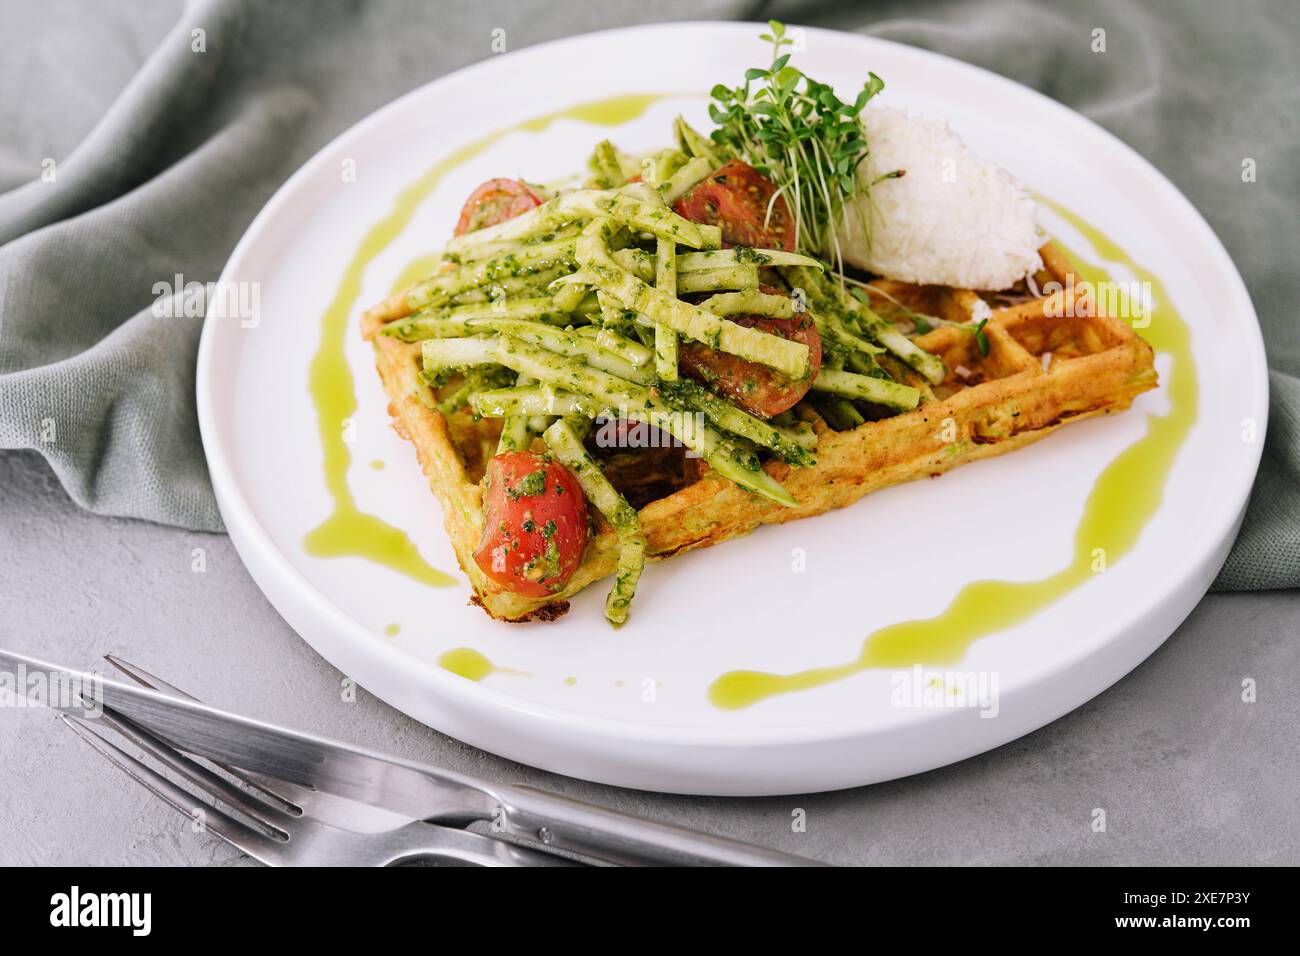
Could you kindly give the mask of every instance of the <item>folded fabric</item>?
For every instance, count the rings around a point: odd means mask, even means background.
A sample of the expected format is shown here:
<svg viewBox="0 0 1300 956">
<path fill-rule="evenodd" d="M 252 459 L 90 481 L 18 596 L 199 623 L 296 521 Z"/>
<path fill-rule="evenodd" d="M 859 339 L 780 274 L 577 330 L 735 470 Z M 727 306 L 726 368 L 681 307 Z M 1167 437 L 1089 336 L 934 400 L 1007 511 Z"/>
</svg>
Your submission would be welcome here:
<svg viewBox="0 0 1300 956">
<path fill-rule="evenodd" d="M 838 4 L 673 0 L 563 6 L 564 16 L 539 15 L 538 7 L 494 0 L 466 3 L 421 2 L 274 4 L 241 0 L 186 5 L 86 5 L 77 16 L 51 15 L 44 5 L 6 15 L 11 27 L 0 42 L 0 84 L 21 93 L 0 111 L 0 249 L 0 448 L 34 448 L 44 455 L 73 499 L 90 510 L 206 530 L 221 529 L 198 436 L 194 398 L 195 355 L 202 319 L 191 310 L 159 308 L 159 299 L 182 284 L 213 282 L 243 230 L 280 184 L 320 146 L 380 105 L 446 72 L 493 54 L 561 36 L 651 19 L 765 17 L 866 32 L 956 56 L 1042 90 L 1111 129 L 1153 161 L 1198 205 L 1224 240 L 1252 290 L 1270 349 L 1272 414 L 1263 463 L 1244 528 L 1216 586 L 1230 590 L 1300 585 L 1300 337 L 1290 304 L 1300 300 L 1300 276 L 1286 256 L 1300 245 L 1300 168 L 1288 159 L 1290 132 L 1278 118 L 1298 115 L 1290 39 L 1300 33 L 1300 10 L 1283 0 L 1228 11 L 1217 4 L 1080 2 L 1058 7 L 994 0 Z"/>
</svg>

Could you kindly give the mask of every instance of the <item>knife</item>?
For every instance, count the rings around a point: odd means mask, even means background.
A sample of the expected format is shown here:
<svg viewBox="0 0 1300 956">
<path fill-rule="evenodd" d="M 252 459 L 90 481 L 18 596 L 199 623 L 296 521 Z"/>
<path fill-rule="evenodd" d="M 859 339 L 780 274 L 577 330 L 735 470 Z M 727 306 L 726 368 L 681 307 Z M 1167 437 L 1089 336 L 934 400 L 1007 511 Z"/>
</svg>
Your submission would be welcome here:
<svg viewBox="0 0 1300 956">
<path fill-rule="evenodd" d="M 819 866 L 815 861 L 628 815 L 526 786 L 502 785 L 260 721 L 199 703 L 53 664 L 0 648 L 0 674 L 12 674 L 12 693 L 30 698 L 35 687 L 47 688 L 44 703 L 53 708 L 93 719 L 98 704 L 128 717 L 187 752 L 281 780 L 383 808 L 411 818 L 458 826 L 489 819 L 500 832 L 529 841 L 623 865 Z"/>
</svg>

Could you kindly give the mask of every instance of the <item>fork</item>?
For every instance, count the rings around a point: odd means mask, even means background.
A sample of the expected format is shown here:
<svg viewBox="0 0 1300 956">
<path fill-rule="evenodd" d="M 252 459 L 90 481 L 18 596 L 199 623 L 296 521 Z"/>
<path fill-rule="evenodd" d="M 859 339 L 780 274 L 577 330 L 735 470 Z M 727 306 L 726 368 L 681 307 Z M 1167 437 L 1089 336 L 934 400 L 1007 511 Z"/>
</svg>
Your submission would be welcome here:
<svg viewBox="0 0 1300 956">
<path fill-rule="evenodd" d="M 411 817 L 383 808 L 282 780 L 275 780 L 273 791 L 265 776 L 238 770 L 225 763 L 211 761 L 214 765 L 256 791 L 258 796 L 283 804 L 292 815 L 305 816 L 336 827 L 360 833 L 371 833 L 392 830 L 413 821 Z M 187 701 L 202 703 L 200 699 L 138 666 L 110 654 L 103 658 L 123 675 L 141 686 Z"/>
<path fill-rule="evenodd" d="M 192 794 L 89 727 L 88 721 L 64 714 L 59 718 L 91 747 L 170 806 L 254 859 L 271 866 L 386 866 L 414 860 L 449 860 L 481 866 L 569 866 L 582 865 L 569 859 L 456 828 L 414 820 L 379 832 L 358 832 L 328 823 L 310 811 L 329 805 L 328 814 L 337 822 L 346 811 L 342 804 L 363 805 L 278 781 L 272 786 L 226 766 L 218 765 L 243 786 L 237 786 L 134 722 L 104 707 L 95 722 L 110 728 L 193 785 L 198 791 L 242 814 L 249 822 L 245 823 Z M 122 670 L 147 687 L 152 675 L 127 664 Z M 161 681 L 163 692 L 184 694 Z M 376 817 L 357 816 L 374 827 Z M 406 819 L 387 811 L 377 810 L 400 821 Z M 126 663 L 111 659 L 115 667 Z"/>
</svg>

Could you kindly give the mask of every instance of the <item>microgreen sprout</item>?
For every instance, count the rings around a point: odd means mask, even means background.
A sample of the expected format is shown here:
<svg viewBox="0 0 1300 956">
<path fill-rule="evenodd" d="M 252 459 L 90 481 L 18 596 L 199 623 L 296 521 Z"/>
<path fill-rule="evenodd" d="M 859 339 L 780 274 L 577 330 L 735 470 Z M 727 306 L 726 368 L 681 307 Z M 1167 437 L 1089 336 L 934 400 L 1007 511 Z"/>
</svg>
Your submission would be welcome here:
<svg viewBox="0 0 1300 956">
<path fill-rule="evenodd" d="M 854 196 L 861 191 L 863 203 L 869 202 L 869 187 L 859 187 L 857 171 L 870 152 L 859 115 L 868 102 L 884 88 L 884 82 L 872 72 L 852 103 L 841 102 L 830 85 L 819 83 L 789 64 L 794 40 L 780 21 L 770 20 L 770 31 L 759 36 L 773 48 L 770 67 L 747 69 L 744 84 L 733 89 L 721 84 L 713 87 L 710 114 L 717 126 L 711 138 L 772 179 L 792 211 L 798 248 L 807 254 L 826 258 L 843 273 L 839 228 L 844 225 L 846 207 L 856 215 L 862 232 L 869 242 L 869 224 Z M 902 175 L 902 170 L 880 176 L 877 181 Z"/>
</svg>

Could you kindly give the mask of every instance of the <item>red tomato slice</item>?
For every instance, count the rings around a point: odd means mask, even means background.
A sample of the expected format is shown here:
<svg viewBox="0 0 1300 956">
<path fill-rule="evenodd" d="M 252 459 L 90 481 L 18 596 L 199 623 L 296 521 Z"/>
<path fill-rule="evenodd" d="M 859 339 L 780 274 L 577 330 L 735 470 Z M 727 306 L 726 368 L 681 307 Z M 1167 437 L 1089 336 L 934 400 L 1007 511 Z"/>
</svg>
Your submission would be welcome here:
<svg viewBox="0 0 1300 956">
<path fill-rule="evenodd" d="M 585 497 L 575 476 L 563 465 L 531 452 L 509 452 L 496 455 L 488 464 L 486 476 L 484 532 L 473 558 L 485 575 L 508 590 L 527 597 L 544 597 L 562 590 L 580 564 L 590 532 Z"/>
<path fill-rule="evenodd" d="M 463 207 L 455 231 L 457 236 L 509 220 L 541 204 L 542 200 L 523 182 L 505 178 L 496 178 L 485 182 L 475 189 Z"/>
<path fill-rule="evenodd" d="M 748 361 L 693 341 L 682 341 L 679 351 L 679 364 L 684 373 L 757 416 L 769 418 L 794 406 L 809 390 L 820 368 L 822 356 L 820 336 L 810 316 L 805 314 L 789 320 L 752 316 L 729 316 L 729 321 L 806 344 L 809 349 L 811 373 L 806 379 L 795 380 L 765 365 Z M 761 287 L 767 294 L 781 294 L 775 289 Z"/>
<path fill-rule="evenodd" d="M 777 189 L 770 180 L 751 166 L 739 160 L 732 160 L 720 167 L 680 198 L 673 208 L 682 217 L 698 223 L 721 226 L 724 247 L 739 246 L 779 249 L 792 252 L 795 248 L 795 232 L 792 218 L 784 196 L 779 196 L 772 205 L 770 218 L 767 209 Z"/>
</svg>

